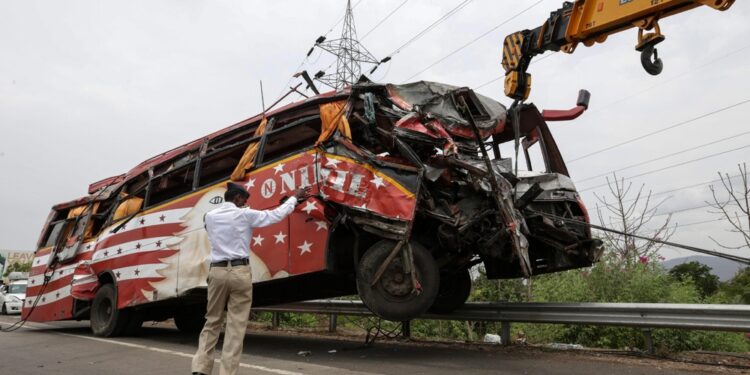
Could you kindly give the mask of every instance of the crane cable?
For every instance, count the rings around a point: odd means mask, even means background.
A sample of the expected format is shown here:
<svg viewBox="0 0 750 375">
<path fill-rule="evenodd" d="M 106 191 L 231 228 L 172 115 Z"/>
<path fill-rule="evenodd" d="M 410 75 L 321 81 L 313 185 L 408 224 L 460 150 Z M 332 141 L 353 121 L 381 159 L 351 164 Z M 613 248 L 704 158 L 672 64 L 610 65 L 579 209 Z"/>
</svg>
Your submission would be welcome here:
<svg viewBox="0 0 750 375">
<path fill-rule="evenodd" d="M 631 237 L 665 245 L 670 247 L 683 249 L 691 251 L 714 256 L 734 261 L 743 264 L 750 265 L 750 258 L 746 258 L 738 256 L 715 251 L 677 243 L 669 241 L 661 240 L 624 232 L 598 225 L 593 224 L 578 220 L 563 217 L 536 210 L 529 210 L 533 213 L 570 223 L 587 226 L 591 228 L 603 231 Z"/>
</svg>

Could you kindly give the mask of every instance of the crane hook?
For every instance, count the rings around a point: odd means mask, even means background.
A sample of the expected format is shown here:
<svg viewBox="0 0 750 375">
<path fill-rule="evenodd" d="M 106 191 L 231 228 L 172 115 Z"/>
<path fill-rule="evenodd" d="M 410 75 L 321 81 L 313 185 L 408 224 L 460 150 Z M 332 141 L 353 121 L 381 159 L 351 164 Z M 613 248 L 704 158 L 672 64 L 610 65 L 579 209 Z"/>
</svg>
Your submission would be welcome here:
<svg viewBox="0 0 750 375">
<path fill-rule="evenodd" d="M 649 74 L 654 75 L 658 75 L 662 72 L 663 68 L 663 64 L 662 60 L 658 56 L 658 51 L 655 47 L 655 43 L 646 43 L 641 51 L 641 62 L 643 67 Z"/>
</svg>

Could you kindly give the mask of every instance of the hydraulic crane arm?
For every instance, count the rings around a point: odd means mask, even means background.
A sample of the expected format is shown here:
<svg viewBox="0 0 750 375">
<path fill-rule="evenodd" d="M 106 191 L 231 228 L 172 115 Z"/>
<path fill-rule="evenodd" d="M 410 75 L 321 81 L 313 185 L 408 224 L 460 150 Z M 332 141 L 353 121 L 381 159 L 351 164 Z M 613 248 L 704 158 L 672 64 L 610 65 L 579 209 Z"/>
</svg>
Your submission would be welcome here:
<svg viewBox="0 0 750 375">
<path fill-rule="evenodd" d="M 663 66 L 654 46 L 666 38 L 661 33 L 658 20 L 704 5 L 722 11 L 730 8 L 735 0 L 577 0 L 573 2 L 565 2 L 561 8 L 553 12 L 543 25 L 532 30 L 524 30 L 508 35 L 504 42 L 502 65 L 506 72 L 505 85 L 505 96 L 518 100 L 524 100 L 529 96 L 531 84 L 531 75 L 526 72 L 533 57 L 546 51 L 561 51 L 572 54 L 579 42 L 587 46 L 604 42 L 609 35 L 634 27 L 638 29 L 638 42 L 635 49 L 641 52 L 641 63 L 649 74 L 656 75 L 660 73 Z"/>
</svg>

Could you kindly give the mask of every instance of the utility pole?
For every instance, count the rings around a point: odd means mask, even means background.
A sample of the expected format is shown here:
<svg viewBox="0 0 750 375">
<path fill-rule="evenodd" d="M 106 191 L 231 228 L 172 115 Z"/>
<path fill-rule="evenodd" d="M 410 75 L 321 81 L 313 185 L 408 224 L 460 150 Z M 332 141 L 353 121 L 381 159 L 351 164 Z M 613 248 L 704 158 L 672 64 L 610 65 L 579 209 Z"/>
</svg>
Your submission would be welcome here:
<svg viewBox="0 0 750 375">
<path fill-rule="evenodd" d="M 327 41 L 321 36 L 316 42 L 315 46 L 337 57 L 335 73 L 328 73 L 322 70 L 315 74 L 315 80 L 337 90 L 340 90 L 357 82 L 361 75 L 361 64 L 378 64 L 378 60 L 357 40 L 357 36 L 351 4 L 351 0 L 347 0 L 347 5 L 346 12 L 344 17 L 341 38 Z"/>
</svg>

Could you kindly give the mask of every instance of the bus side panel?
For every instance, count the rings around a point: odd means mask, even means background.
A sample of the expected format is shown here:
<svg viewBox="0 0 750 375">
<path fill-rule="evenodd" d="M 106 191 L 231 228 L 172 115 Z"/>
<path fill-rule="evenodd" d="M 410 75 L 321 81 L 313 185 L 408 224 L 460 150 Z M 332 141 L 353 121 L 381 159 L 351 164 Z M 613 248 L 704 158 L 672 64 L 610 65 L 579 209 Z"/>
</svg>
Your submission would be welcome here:
<svg viewBox="0 0 750 375">
<path fill-rule="evenodd" d="M 148 210 L 130 220 L 115 233 L 111 233 L 119 224 L 114 225 L 103 230 L 92 257 L 91 266 L 93 273 L 99 276 L 109 273 L 116 283 L 119 309 L 177 296 L 178 272 L 181 251 L 185 250 L 185 238 L 190 229 L 186 226 L 199 196 L 189 195 L 168 204 Z"/>
<path fill-rule="evenodd" d="M 22 312 L 22 316 L 32 321 L 49 321 L 69 319 L 73 317 L 72 309 L 74 300 L 71 294 L 71 285 L 76 267 L 82 261 L 89 259 L 93 253 L 93 243 L 85 244 L 84 251 L 78 254 L 76 261 L 61 265 L 57 265 L 54 269 L 46 270 L 52 248 L 41 249 L 36 252 L 33 260 L 28 283 L 27 293 Z M 51 276 L 45 286 L 45 272 Z"/>
</svg>

